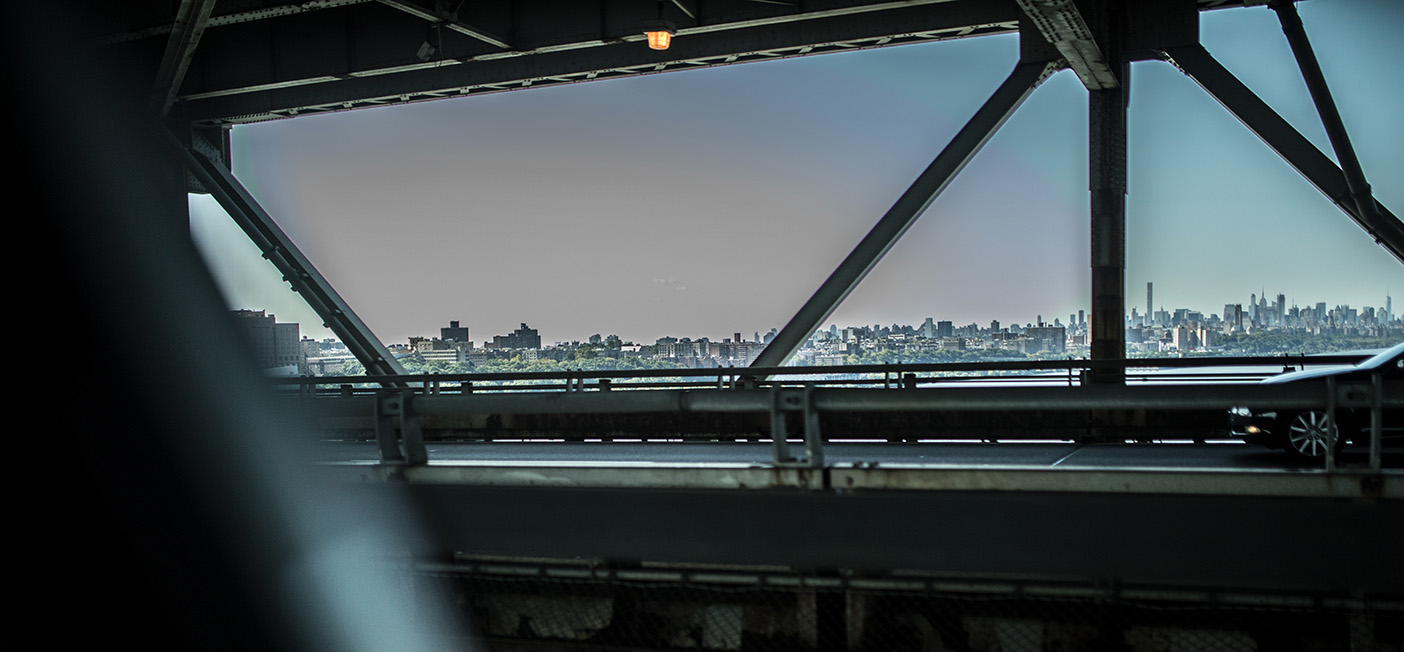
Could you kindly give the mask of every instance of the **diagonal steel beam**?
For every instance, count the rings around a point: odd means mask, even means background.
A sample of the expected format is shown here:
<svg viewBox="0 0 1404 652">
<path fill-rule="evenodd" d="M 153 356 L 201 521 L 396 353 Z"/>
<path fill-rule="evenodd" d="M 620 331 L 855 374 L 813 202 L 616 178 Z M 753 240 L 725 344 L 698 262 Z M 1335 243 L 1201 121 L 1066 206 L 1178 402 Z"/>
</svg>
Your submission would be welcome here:
<svg viewBox="0 0 1404 652">
<path fill-rule="evenodd" d="M 1345 128 L 1343 121 L 1331 95 L 1326 80 L 1306 34 L 1304 26 L 1295 8 L 1294 0 L 1273 0 L 1269 6 L 1277 12 L 1282 27 L 1297 60 L 1306 84 L 1315 104 L 1343 172 L 1346 184 L 1359 213 L 1366 222 L 1375 223 L 1380 220 L 1376 202 Z"/>
<path fill-rule="evenodd" d="M 171 107 L 215 5 L 215 0 L 183 0 L 178 8 L 157 73 L 149 105 L 160 116 L 164 117 Z"/>
<path fill-rule="evenodd" d="M 793 356 L 816 329 L 850 293 L 1040 83 L 1065 65 L 1061 62 L 1021 62 L 1002 84 L 899 199 L 895 203 L 753 362 L 752 367 L 778 367 Z"/>
<path fill-rule="evenodd" d="M 1164 58 L 1188 75 L 1333 202 L 1400 262 L 1404 264 L 1404 224 L 1383 205 L 1375 202 L 1376 214 L 1362 213 L 1353 196 L 1345 175 L 1340 168 L 1223 66 L 1201 45 L 1166 49 Z"/>
<path fill-rule="evenodd" d="M 675 6 L 692 20 L 695 22 L 697 19 L 695 12 L 691 9 L 681 0 L 671 0 L 673 5 Z"/>
<path fill-rule="evenodd" d="M 158 129 L 160 138 L 173 156 L 190 171 L 219 203 L 291 285 L 364 366 L 368 375 L 385 376 L 405 374 L 405 369 L 401 365 L 267 213 L 230 172 L 217 162 L 184 146 L 168 130 Z M 391 382 L 392 386 L 405 386 L 400 382 Z"/>
<path fill-rule="evenodd" d="M 513 49 L 507 42 L 482 30 L 460 22 L 453 16 L 444 15 L 426 9 L 412 2 L 405 0 L 376 0 L 382 4 L 420 18 L 429 22 L 442 24 L 448 29 L 505 50 Z"/>
</svg>

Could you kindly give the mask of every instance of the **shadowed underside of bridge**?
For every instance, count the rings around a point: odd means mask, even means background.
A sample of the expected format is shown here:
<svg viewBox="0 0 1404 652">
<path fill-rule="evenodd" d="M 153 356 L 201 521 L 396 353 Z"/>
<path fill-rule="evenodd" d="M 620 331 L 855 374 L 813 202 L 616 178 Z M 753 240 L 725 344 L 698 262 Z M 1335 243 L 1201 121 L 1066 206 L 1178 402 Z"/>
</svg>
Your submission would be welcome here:
<svg viewBox="0 0 1404 652">
<path fill-rule="evenodd" d="M 231 125 L 322 112 L 918 41 L 1019 32 L 1022 58 L 1002 85 L 796 315 L 756 365 L 773 370 L 823 321 L 1043 79 L 1067 67 L 1089 88 L 1094 363 L 1123 357 L 1127 83 L 1131 60 L 1170 60 L 1202 85 L 1380 244 L 1404 260 L 1404 228 L 1372 198 L 1290 2 L 1273 3 L 1327 126 L 1338 166 L 1225 71 L 1198 43 L 1198 12 L 1253 2 L 1016 0 L 921 2 L 678 0 L 660 4 L 678 35 L 669 51 L 647 50 L 640 28 L 661 11 L 654 2 L 342 0 L 95 3 L 68 14 L 56 4 L 7 6 L 3 44 L 10 61 L 26 61 L 12 85 L 20 107 L 17 195 L 35 209 L 40 242 L 57 243 L 52 318 L 74 325 L 105 316 L 95 338 L 111 353 L 76 411 L 67 395 L 44 407 L 56 420 L 79 500 L 66 504 L 39 558 L 64 571 L 99 549 L 103 562 L 42 587 L 57 603 L 82 585 L 97 628 L 159 648 L 392 649 L 440 647 L 446 638 L 472 648 L 461 621 L 495 648 L 916 649 L 1398 649 L 1402 643 L 1404 510 L 1397 472 L 1308 470 L 1220 475 L 1015 470 L 840 469 L 820 464 L 733 469 L 454 468 L 426 460 L 402 409 L 416 395 L 385 348 L 229 171 L 227 130 Z M 373 416 L 388 419 L 382 465 L 331 467 L 315 474 L 285 405 L 267 395 L 187 234 L 186 189 L 210 192 L 372 373 L 386 377 Z M 1094 367 L 1087 386 L 1128 400 L 1121 366 Z M 89 34 L 74 44 L 55 26 L 87 26 Z M 772 374 L 755 371 L 739 385 L 751 393 Z"/>
<path fill-rule="evenodd" d="M 93 8 L 99 53 L 146 72 L 146 83 L 134 86 L 149 110 L 165 117 L 174 138 L 170 145 L 192 176 L 191 189 L 212 193 L 372 373 L 402 372 L 375 338 L 229 172 L 228 131 L 231 125 L 311 114 L 871 47 L 1007 33 L 1020 35 L 1020 60 L 1003 83 L 807 301 L 754 363 L 760 367 L 781 366 L 863 279 L 1048 75 L 1069 68 L 1088 89 L 1091 274 L 1090 353 L 1094 360 L 1121 360 L 1125 349 L 1123 328 L 1127 174 L 1126 119 L 1131 61 L 1165 60 L 1189 75 L 1331 200 L 1370 237 L 1404 262 L 1404 225 L 1374 199 L 1293 2 L 1190 0 L 866 0 L 675 0 L 654 6 L 637 0 L 460 2 L 408 0 L 323 0 L 298 4 L 251 0 L 182 0 L 173 17 L 168 2 Z M 1340 164 L 1327 157 L 1215 60 L 1199 43 L 1199 14 L 1205 10 L 1268 3 L 1283 27 Z M 672 22 L 676 37 L 665 51 L 646 48 L 642 28 L 658 15 Z M 1092 380 L 1119 384 L 1120 374 L 1098 370 Z"/>
</svg>

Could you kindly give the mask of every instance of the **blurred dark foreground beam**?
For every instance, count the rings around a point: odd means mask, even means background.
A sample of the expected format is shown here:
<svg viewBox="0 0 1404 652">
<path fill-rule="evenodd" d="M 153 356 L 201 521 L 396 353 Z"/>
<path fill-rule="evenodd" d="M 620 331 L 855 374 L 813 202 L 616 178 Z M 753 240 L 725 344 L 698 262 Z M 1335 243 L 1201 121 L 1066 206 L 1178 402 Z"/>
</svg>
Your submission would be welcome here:
<svg viewBox="0 0 1404 652">
<path fill-rule="evenodd" d="M 92 57 L 77 34 L 88 14 L 58 3 L 9 3 L 0 17 L 4 54 L 22 62 L 11 75 L 13 204 L 24 207 L 27 237 L 12 239 L 36 251 L 34 278 L 15 305 L 32 306 L 32 334 L 55 333 L 96 352 L 80 376 L 60 360 L 38 360 L 46 398 L 95 387 L 77 415 L 41 398 L 40 409 L 58 425 L 34 434 L 51 469 L 22 485 L 33 490 L 17 520 L 26 534 L 22 556 L 37 572 L 23 604 L 69 622 L 33 632 L 46 648 L 91 647 L 94 635 L 146 649 L 259 650 L 373 650 L 443 648 L 447 633 L 405 594 L 406 581 L 384 560 L 423 552 L 415 525 L 397 492 L 381 492 L 376 502 L 353 502 L 307 476 L 309 457 L 260 386 L 248 350 L 227 318 L 227 310 L 189 238 L 183 175 L 153 139 L 146 107 L 156 68 L 118 66 L 120 62 Z"/>
</svg>

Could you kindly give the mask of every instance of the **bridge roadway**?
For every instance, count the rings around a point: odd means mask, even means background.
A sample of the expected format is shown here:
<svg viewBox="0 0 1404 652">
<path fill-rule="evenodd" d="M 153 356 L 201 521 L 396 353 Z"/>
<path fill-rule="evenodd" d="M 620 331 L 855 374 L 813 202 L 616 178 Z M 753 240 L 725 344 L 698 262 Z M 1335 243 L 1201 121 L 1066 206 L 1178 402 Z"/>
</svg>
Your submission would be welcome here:
<svg viewBox="0 0 1404 652">
<path fill-rule="evenodd" d="M 489 558 L 597 560 L 601 563 L 706 564 L 915 572 L 964 577 L 1322 595 L 1352 595 L 1398 601 L 1404 581 L 1397 542 L 1404 539 L 1404 450 L 1390 449 L 1383 472 L 1368 472 L 1365 452 L 1347 449 L 1336 472 L 1290 462 L 1281 452 L 1239 443 L 1084 445 L 1069 443 L 909 443 L 831 442 L 825 445 L 823 468 L 775 465 L 770 442 L 428 442 L 428 465 L 379 464 L 374 443 L 320 442 L 321 470 L 368 499 L 384 487 L 403 486 L 443 554 L 462 560 Z"/>
<path fill-rule="evenodd" d="M 1077 444 L 1066 442 L 1008 442 L 990 443 L 954 442 L 885 443 L 828 441 L 823 451 L 830 466 L 877 465 L 936 465 L 960 467 L 995 467 L 1210 470 L 1302 470 L 1320 467 L 1320 463 L 1295 462 L 1280 451 L 1237 442 L 1121 444 Z M 683 464 L 770 465 L 773 460 L 769 441 L 736 442 L 656 441 L 571 442 L 530 440 L 482 442 L 432 442 L 426 445 L 430 460 L 436 463 L 485 465 L 538 463 L 596 465 Z M 377 463 L 379 454 L 374 442 L 337 442 L 318 449 L 322 461 L 345 463 Z M 1369 454 L 1363 447 L 1347 447 L 1336 461 L 1342 469 L 1366 468 Z M 1404 468 L 1404 447 L 1385 447 L 1382 466 L 1388 469 Z M 791 440 L 791 448 L 803 448 L 800 442 Z"/>
</svg>

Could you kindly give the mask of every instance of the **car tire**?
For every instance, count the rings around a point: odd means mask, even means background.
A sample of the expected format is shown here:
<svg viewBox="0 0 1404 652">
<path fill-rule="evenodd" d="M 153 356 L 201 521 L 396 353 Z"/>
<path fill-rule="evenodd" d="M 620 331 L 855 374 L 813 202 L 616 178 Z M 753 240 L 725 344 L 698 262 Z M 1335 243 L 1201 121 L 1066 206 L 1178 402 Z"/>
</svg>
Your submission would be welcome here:
<svg viewBox="0 0 1404 652">
<path fill-rule="evenodd" d="M 1281 440 L 1283 448 L 1290 456 L 1300 459 L 1324 459 L 1329 435 L 1327 431 L 1328 420 L 1326 410 L 1307 410 L 1299 412 L 1289 413 L 1282 416 L 1280 429 L 1283 434 Z M 1344 421 L 1339 415 L 1336 420 L 1336 452 L 1340 451 L 1346 440 L 1344 433 L 1347 429 Z"/>
</svg>

